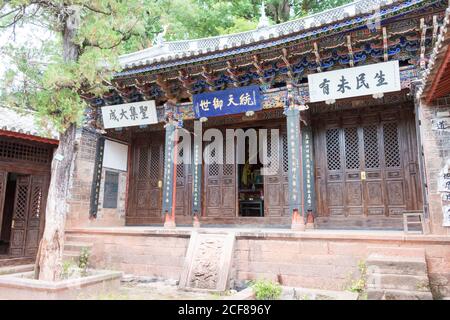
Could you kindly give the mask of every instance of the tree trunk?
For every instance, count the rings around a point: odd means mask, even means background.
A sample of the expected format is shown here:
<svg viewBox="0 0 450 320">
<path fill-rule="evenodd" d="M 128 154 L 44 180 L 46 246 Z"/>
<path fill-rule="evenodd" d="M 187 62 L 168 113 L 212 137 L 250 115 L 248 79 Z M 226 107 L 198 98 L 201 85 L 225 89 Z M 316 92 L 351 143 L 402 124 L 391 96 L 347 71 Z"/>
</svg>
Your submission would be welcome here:
<svg viewBox="0 0 450 320">
<path fill-rule="evenodd" d="M 75 141 L 76 127 L 73 123 L 60 137 L 60 141 L 52 162 L 51 180 L 49 188 L 46 210 L 46 216 L 44 233 L 40 244 L 38 262 L 39 280 L 55 281 L 60 278 L 62 267 L 62 259 L 64 244 L 64 229 L 67 210 L 67 202 L 69 186 L 75 152 Z"/>
<path fill-rule="evenodd" d="M 36 268 L 35 273 L 40 280 L 53 281 L 59 280 L 62 272 L 62 264 L 64 245 L 64 233 L 66 217 L 68 206 L 67 201 L 70 181 L 75 157 L 76 145 L 76 124 L 70 124 L 66 131 L 60 135 L 59 145 L 54 155 L 51 168 L 51 180 L 48 193 L 44 234 L 39 246 L 38 254 L 36 258 Z M 74 43 L 74 39 L 79 26 L 79 8 L 74 6 L 64 7 L 66 14 L 63 19 L 64 27 L 62 32 L 63 40 L 63 57 L 65 62 L 77 61 L 79 54 L 79 46 Z"/>
</svg>

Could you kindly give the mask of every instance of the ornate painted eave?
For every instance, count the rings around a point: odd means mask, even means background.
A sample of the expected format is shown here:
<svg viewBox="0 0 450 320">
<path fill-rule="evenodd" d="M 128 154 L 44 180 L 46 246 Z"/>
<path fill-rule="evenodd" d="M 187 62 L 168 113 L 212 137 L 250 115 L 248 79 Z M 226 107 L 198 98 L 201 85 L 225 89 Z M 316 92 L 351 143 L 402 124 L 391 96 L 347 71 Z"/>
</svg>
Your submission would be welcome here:
<svg viewBox="0 0 450 320">
<path fill-rule="evenodd" d="M 417 92 L 417 98 L 421 98 L 425 100 L 426 103 L 430 103 L 437 99 L 450 94 L 450 32 L 447 31 L 450 23 L 450 5 L 446 11 L 443 24 L 439 31 L 439 34 L 436 36 L 437 40 L 432 50 L 427 68 L 423 73 L 421 80 L 421 85 Z"/>
<path fill-rule="evenodd" d="M 332 33 L 363 27 L 369 24 L 374 24 L 377 19 L 381 19 L 381 23 L 385 20 L 408 12 L 424 5 L 439 2 L 428 0 L 411 0 L 407 1 L 393 0 L 384 1 L 380 0 L 360 0 L 352 3 L 303 18 L 280 24 L 247 32 L 229 35 L 193 40 L 166 42 L 158 46 L 122 56 L 118 59 L 125 71 L 117 73 L 116 77 L 125 77 L 143 73 L 206 61 L 275 47 L 291 42 L 302 41 L 312 38 L 317 38 Z"/>
</svg>

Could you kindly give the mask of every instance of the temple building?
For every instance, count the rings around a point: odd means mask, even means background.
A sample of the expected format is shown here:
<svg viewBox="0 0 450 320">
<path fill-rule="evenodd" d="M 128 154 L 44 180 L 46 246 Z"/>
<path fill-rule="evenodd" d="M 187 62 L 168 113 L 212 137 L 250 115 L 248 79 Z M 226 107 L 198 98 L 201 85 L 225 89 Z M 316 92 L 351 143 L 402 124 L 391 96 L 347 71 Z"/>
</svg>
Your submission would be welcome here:
<svg viewBox="0 0 450 320">
<path fill-rule="evenodd" d="M 110 92 L 101 98 L 83 95 L 93 108 L 87 118 L 89 125 L 80 130 L 80 142 L 67 219 L 68 243 L 83 241 L 91 243 L 98 265 L 105 264 L 130 272 L 177 278 L 182 272 L 192 230 L 216 227 L 235 227 L 234 272 L 230 277 L 236 281 L 280 274 L 286 283 L 329 288 L 343 285 L 349 272 L 357 269 L 358 260 L 384 248 L 421 255 L 427 259 L 431 284 L 436 292 L 449 296 L 450 276 L 448 249 L 450 229 L 450 92 L 448 75 L 449 59 L 447 28 L 449 16 L 448 2 L 439 0 L 361 0 L 303 18 L 276 25 L 268 25 L 263 17 L 257 30 L 203 39 L 166 42 L 161 34 L 153 47 L 119 57 L 123 70 L 116 74 Z M 230 129 L 235 133 L 231 140 L 243 139 L 244 151 L 227 142 Z M 188 148 L 181 148 L 173 140 L 180 137 L 191 142 Z M 424 234 L 404 235 L 403 230 L 412 221 L 409 230 L 419 230 Z M 250 132 L 256 132 L 258 147 L 252 143 Z M 260 228 L 258 232 L 245 231 L 244 227 Z M 332 233 L 335 228 L 345 233 Z"/>
<path fill-rule="evenodd" d="M 50 172 L 53 150 L 58 146 L 58 136 L 55 132 L 44 125 L 36 124 L 32 114 L 25 115 L 11 109 L 0 107 L 0 266 L 4 263 L 31 261 L 35 258 L 44 227 L 45 219 L 45 207 L 50 178 Z"/>
</svg>

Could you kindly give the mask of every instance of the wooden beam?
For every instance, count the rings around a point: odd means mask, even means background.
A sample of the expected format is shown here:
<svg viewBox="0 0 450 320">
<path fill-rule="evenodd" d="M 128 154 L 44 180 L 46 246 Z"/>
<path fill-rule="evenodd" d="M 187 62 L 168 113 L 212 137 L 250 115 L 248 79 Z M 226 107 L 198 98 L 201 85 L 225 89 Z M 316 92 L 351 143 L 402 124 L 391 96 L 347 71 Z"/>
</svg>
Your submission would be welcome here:
<svg viewBox="0 0 450 320">
<path fill-rule="evenodd" d="M 252 62 L 254 67 L 256 68 L 256 71 L 259 76 L 259 80 L 261 83 L 262 84 L 266 84 L 267 82 L 264 78 L 264 71 L 261 65 L 261 63 L 259 57 L 260 56 L 254 55 L 252 57 L 253 62 Z"/>
<path fill-rule="evenodd" d="M 238 87 L 239 85 L 239 80 L 238 76 L 236 72 L 236 68 L 232 62 L 231 61 L 227 61 L 227 66 L 226 70 L 228 74 L 233 81 L 233 85 L 234 87 Z"/>
<path fill-rule="evenodd" d="M 213 89 L 212 87 L 214 86 L 214 77 L 210 68 L 206 66 L 202 66 L 202 70 L 201 74 L 202 76 L 205 80 L 208 85 Z"/>
<path fill-rule="evenodd" d="M 439 27 L 439 25 L 436 14 L 435 16 L 434 14 L 433 19 L 433 26 L 432 43 L 431 48 L 434 48 L 436 40 L 437 40 L 438 33 Z"/>
<path fill-rule="evenodd" d="M 190 81 L 190 76 L 187 70 L 185 69 L 183 70 L 179 70 L 178 72 L 179 74 L 178 79 L 186 90 L 190 97 L 192 97 L 192 81 Z"/>
<path fill-rule="evenodd" d="M 354 67 L 354 58 L 352 46 L 351 39 L 351 35 L 347 35 L 347 44 L 349 59 L 349 63 L 350 67 Z"/>
<path fill-rule="evenodd" d="M 313 47 L 314 45 L 314 47 L 313 51 L 315 55 L 315 59 L 317 66 L 317 72 L 322 72 L 321 64 L 321 60 L 318 47 L 317 42 L 314 42 Z"/>
<path fill-rule="evenodd" d="M 382 28 L 383 36 L 383 57 L 385 62 L 389 61 L 388 60 L 388 39 L 386 27 L 384 27 Z"/>
<path fill-rule="evenodd" d="M 281 58 L 286 66 L 288 70 L 288 76 L 291 81 L 294 77 L 294 75 L 291 64 L 288 58 L 289 56 L 288 50 L 286 48 L 282 48 L 282 53 Z"/>
<path fill-rule="evenodd" d="M 160 74 L 158 74 L 156 78 L 156 83 L 160 88 L 164 95 L 163 99 L 164 98 L 168 100 L 174 98 L 172 94 L 170 92 L 169 86 L 167 80 Z"/>
<path fill-rule="evenodd" d="M 421 38 L 420 43 L 420 65 L 421 69 L 425 69 L 426 68 L 425 57 L 425 51 L 426 49 L 425 44 L 427 27 L 425 23 L 425 22 L 424 18 L 421 18 L 420 21 Z"/>
</svg>

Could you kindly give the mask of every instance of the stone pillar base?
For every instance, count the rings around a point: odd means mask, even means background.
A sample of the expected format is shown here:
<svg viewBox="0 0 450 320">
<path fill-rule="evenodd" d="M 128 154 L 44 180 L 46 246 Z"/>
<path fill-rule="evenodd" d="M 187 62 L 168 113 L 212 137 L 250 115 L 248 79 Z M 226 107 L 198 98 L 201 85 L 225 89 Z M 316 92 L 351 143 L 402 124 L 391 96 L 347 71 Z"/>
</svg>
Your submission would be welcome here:
<svg viewBox="0 0 450 320">
<path fill-rule="evenodd" d="M 175 220 L 176 219 L 172 219 L 172 218 L 167 212 L 165 216 L 164 228 L 174 228 L 176 227 Z"/>
<path fill-rule="evenodd" d="M 305 225 L 304 220 L 299 214 L 297 210 L 294 210 L 293 214 L 292 219 L 291 229 L 297 231 L 304 231 L 305 229 Z"/>
<path fill-rule="evenodd" d="M 197 216 L 195 214 L 193 221 L 193 227 L 196 228 L 200 228 L 200 222 Z"/>
<path fill-rule="evenodd" d="M 306 229 L 315 229 L 314 217 L 312 213 L 310 211 L 307 216 Z"/>
</svg>

